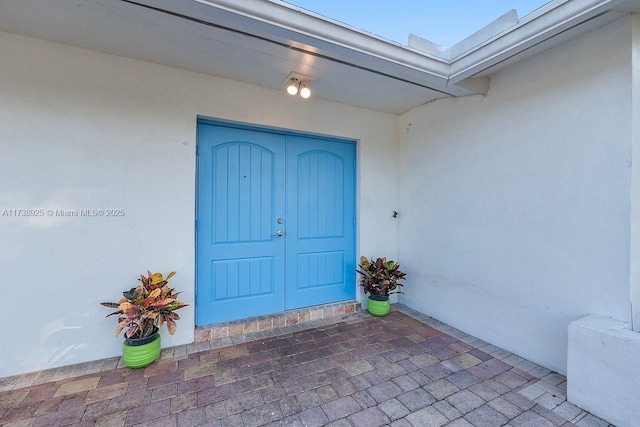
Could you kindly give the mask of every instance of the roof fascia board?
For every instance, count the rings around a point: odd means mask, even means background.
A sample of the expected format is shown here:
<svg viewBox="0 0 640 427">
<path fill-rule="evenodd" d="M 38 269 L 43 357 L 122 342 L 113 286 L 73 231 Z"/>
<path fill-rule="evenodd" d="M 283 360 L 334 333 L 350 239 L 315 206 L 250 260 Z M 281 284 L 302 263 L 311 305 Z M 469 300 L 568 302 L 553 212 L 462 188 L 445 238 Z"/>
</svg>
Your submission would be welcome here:
<svg viewBox="0 0 640 427">
<path fill-rule="evenodd" d="M 277 0 L 245 0 L 241 2 L 234 0 L 120 0 L 136 5 L 171 14 L 198 22 L 225 26 L 249 36 L 253 36 L 279 44 L 285 47 L 373 72 L 439 92 L 445 95 L 458 96 L 469 95 L 475 93 L 467 88 L 448 85 L 449 62 L 440 58 L 437 59 L 418 51 L 356 29 Z"/>
<path fill-rule="evenodd" d="M 450 83 L 453 84 L 483 71 L 499 63 L 517 55 L 556 36 L 591 20 L 597 20 L 599 26 L 623 16 L 623 12 L 613 12 L 616 5 L 623 2 L 616 0 L 585 0 L 575 1 L 559 0 L 550 3 L 526 17 L 516 26 L 504 33 L 486 41 L 475 49 L 457 58 L 452 58 L 450 73 Z M 639 2 L 634 0 L 636 10 Z M 576 29 L 576 35 L 581 32 Z"/>
<path fill-rule="evenodd" d="M 508 12 L 473 34 L 450 48 L 449 60 L 450 59 L 458 57 L 469 51 L 488 40 L 516 26 L 519 22 L 517 12 L 514 8 Z"/>
<path fill-rule="evenodd" d="M 489 39 L 513 27 L 519 23 L 516 10 L 513 9 L 450 48 L 440 45 L 429 40 L 410 33 L 408 39 L 408 46 L 429 55 L 438 57 L 446 60 L 450 63 L 452 57 L 457 57 L 470 50 Z"/>
<path fill-rule="evenodd" d="M 426 43 L 415 45 L 419 38 L 413 35 L 414 45 L 404 46 L 356 29 L 279 0 L 246 0 L 239 4 L 234 0 L 195 0 L 195 1 L 220 7 L 300 34 L 408 67 L 432 75 L 438 79 L 447 78 L 446 84 L 454 96 L 468 95 L 475 92 L 468 89 L 469 85 L 455 86 L 460 82 L 504 61 L 521 54 L 531 48 L 543 44 L 548 48 L 552 43 L 546 41 L 593 19 L 599 26 L 619 18 L 623 14 L 613 12 L 617 8 L 626 13 L 640 8 L 640 0 L 553 0 L 519 20 L 515 11 L 510 11 L 450 49 L 448 55 L 438 45 L 423 39 Z M 577 29 L 571 34 L 579 35 L 583 29 Z"/>
<path fill-rule="evenodd" d="M 241 2 L 234 0 L 192 0 L 200 3 L 212 6 L 288 30 L 292 35 L 296 33 L 370 55 L 389 61 L 397 62 L 427 72 L 444 79 L 448 77 L 448 63 L 442 59 L 426 54 L 413 51 L 397 43 L 360 30 L 284 2 L 271 0 L 245 0 Z"/>
<path fill-rule="evenodd" d="M 601 25 L 622 16 L 623 12 L 611 12 L 617 8 L 626 13 L 640 9 L 640 0 L 554 0 L 518 21 L 516 11 L 511 11 L 456 45 L 452 51 L 438 53 L 439 46 L 416 36 L 410 37 L 410 46 L 404 46 L 279 0 L 143 0 L 120 0 L 202 23 L 218 22 L 217 26 L 305 53 L 321 57 L 431 89 L 450 96 L 462 96 L 484 92 L 472 89 L 479 84 L 456 84 L 500 64 L 507 64 L 538 52 L 543 45 L 546 49 L 558 42 L 586 31 L 596 24 Z M 592 26 L 581 25 L 590 21 Z M 553 38 L 562 34 L 561 39 Z"/>
<path fill-rule="evenodd" d="M 410 33 L 408 37 L 408 45 L 409 47 L 429 55 L 438 57 L 450 63 L 450 50 L 446 47 L 433 42 L 429 40 L 416 35 Z"/>
<path fill-rule="evenodd" d="M 543 15 L 544 15 L 552 10 L 557 8 L 566 3 L 572 0 L 553 0 L 546 3 L 540 7 L 528 14 L 519 19 L 519 25 L 523 25 L 538 18 Z"/>
</svg>

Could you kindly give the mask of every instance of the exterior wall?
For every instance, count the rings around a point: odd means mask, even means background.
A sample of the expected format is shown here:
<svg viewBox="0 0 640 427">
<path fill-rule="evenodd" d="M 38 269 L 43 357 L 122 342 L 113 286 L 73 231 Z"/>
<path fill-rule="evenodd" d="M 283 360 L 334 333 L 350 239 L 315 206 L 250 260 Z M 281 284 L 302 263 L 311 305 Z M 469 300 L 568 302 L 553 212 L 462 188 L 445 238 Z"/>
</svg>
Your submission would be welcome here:
<svg viewBox="0 0 640 427">
<path fill-rule="evenodd" d="M 640 332 L 640 261 L 640 214 L 640 14 L 635 14 L 631 16 L 632 38 L 632 66 L 631 70 L 632 76 L 632 86 L 631 90 L 632 96 L 632 150 L 631 199 L 631 214 L 630 259 L 635 261 L 630 264 L 630 284 L 631 302 L 633 311 L 632 322 L 633 331 Z"/>
<path fill-rule="evenodd" d="M 399 160 L 401 213 L 399 231 L 399 259 L 409 278 L 402 301 L 411 307 L 553 370 L 566 373 L 568 324 L 592 312 L 629 322 L 629 250 L 631 133 L 630 18 L 624 18 L 492 75 L 489 96 L 440 100 L 408 112 L 399 118 L 400 149 Z"/>
<path fill-rule="evenodd" d="M 171 284 L 183 292 L 181 299 L 192 305 L 182 310 L 177 332 L 173 337 L 163 332 L 163 346 L 194 342 L 194 237 L 196 118 L 201 116 L 355 139 L 358 140 L 358 254 L 374 255 L 380 253 L 396 258 L 397 225 L 388 211 L 378 211 L 379 200 L 366 189 L 377 188 L 376 194 L 396 194 L 397 177 L 394 160 L 396 153 L 396 116 L 314 99 L 291 98 L 285 93 L 200 74 L 7 34 L 0 32 L 0 215 L 4 209 L 124 209 L 124 217 L 22 217 L 0 216 L 0 252 L 6 325 L 0 334 L 7 345 L 0 354 L 0 377 L 119 355 L 122 338 L 113 337 L 114 318 L 104 319 L 109 310 L 97 304 L 101 301 L 117 300 L 123 291 L 136 284 L 136 276 L 148 269 L 161 272 L 178 271 Z"/>
</svg>

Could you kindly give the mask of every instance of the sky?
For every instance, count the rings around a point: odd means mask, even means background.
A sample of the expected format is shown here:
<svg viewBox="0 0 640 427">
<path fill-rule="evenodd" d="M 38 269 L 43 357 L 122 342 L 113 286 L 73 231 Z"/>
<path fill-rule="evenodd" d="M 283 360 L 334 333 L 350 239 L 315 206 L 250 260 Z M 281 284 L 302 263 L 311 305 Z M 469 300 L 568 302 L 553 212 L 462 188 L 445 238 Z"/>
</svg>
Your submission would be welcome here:
<svg viewBox="0 0 640 427">
<path fill-rule="evenodd" d="M 520 18 L 545 4 L 549 0 L 285 0 L 290 3 L 342 22 L 354 27 L 406 45 L 409 32 L 449 48 L 512 9 L 516 9 Z"/>
</svg>

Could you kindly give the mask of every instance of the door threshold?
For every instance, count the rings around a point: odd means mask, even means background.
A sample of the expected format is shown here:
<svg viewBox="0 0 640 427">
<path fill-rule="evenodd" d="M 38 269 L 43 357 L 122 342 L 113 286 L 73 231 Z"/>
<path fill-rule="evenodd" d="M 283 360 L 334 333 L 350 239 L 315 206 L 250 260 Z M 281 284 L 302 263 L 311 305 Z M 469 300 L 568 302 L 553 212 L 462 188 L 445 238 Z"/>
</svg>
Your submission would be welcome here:
<svg viewBox="0 0 640 427">
<path fill-rule="evenodd" d="M 348 300 L 339 302 L 286 311 L 264 316 L 254 317 L 227 322 L 201 326 L 197 326 L 195 330 L 195 343 L 198 343 L 227 337 L 231 337 L 251 332 L 266 331 L 282 327 L 304 323 L 310 321 L 340 316 L 357 312 L 361 310 L 361 303 L 354 300 Z"/>
</svg>

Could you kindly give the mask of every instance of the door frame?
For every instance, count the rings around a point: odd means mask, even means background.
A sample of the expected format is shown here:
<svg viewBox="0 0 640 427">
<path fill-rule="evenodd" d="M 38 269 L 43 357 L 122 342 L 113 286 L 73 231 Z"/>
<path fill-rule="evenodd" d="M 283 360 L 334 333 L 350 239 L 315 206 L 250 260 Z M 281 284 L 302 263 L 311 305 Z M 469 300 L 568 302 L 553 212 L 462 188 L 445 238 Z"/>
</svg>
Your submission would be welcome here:
<svg viewBox="0 0 640 427">
<path fill-rule="evenodd" d="M 359 178 L 359 141 L 355 139 L 323 134 L 293 130 L 282 128 L 211 118 L 198 116 L 196 122 L 196 157 L 194 173 L 195 186 L 194 229 L 194 252 L 195 256 L 194 269 L 194 327 L 205 326 L 198 323 L 197 318 L 197 308 L 198 298 L 197 294 L 198 272 L 198 253 L 197 249 L 198 245 L 197 236 L 198 219 L 199 187 L 198 179 L 199 173 L 199 167 L 197 159 L 199 154 L 200 146 L 197 136 L 198 132 L 198 126 L 202 124 L 235 129 L 260 132 L 286 136 L 294 136 L 324 140 L 329 140 L 353 144 L 355 149 L 354 197 L 353 204 L 355 218 L 354 233 L 354 262 L 357 266 L 359 247 Z M 358 291 L 357 278 L 356 276 L 353 285 L 355 289 L 355 300 L 360 301 L 360 295 Z"/>
</svg>

